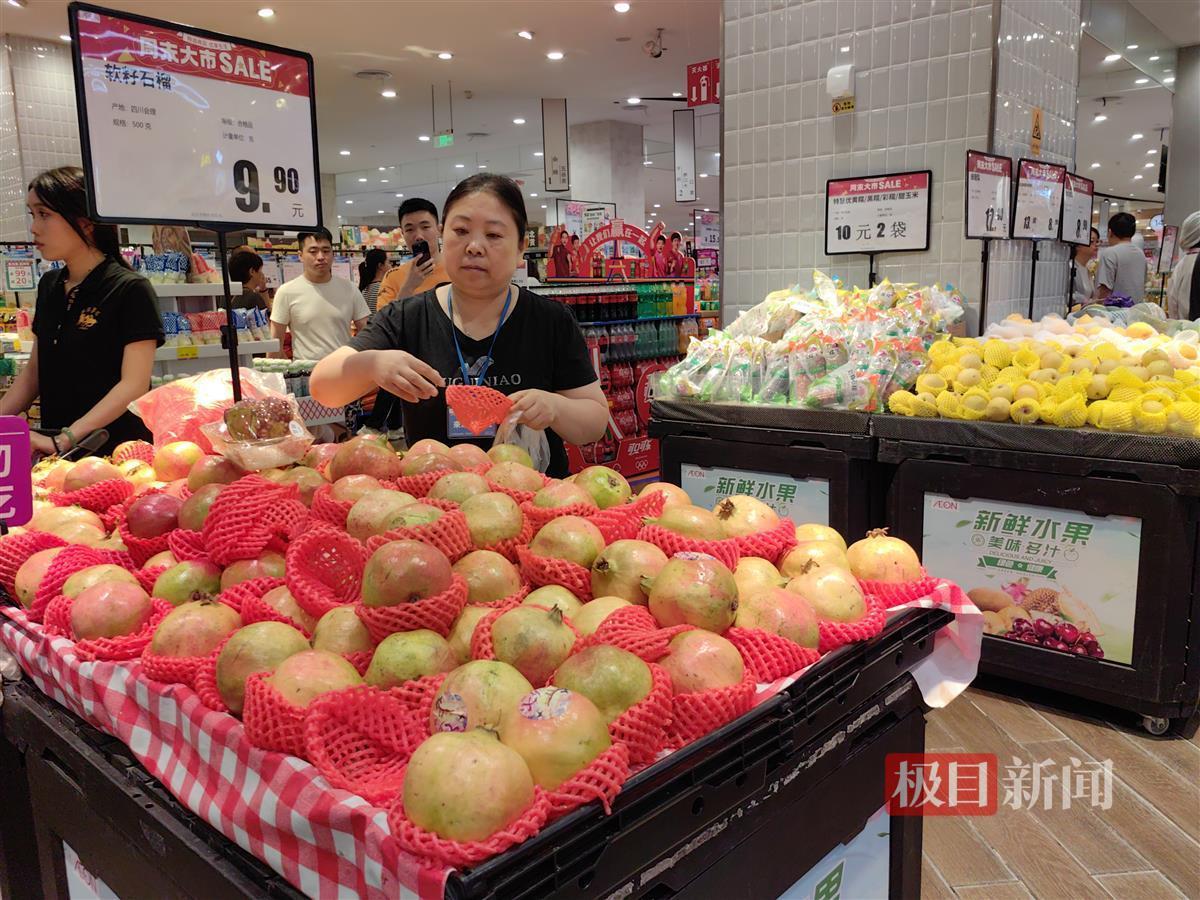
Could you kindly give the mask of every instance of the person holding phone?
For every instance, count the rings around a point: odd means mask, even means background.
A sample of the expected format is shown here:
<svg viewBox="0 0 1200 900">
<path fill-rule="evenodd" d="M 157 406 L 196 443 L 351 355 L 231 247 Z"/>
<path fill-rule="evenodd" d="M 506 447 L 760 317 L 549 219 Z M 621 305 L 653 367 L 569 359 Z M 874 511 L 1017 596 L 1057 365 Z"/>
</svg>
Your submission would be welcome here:
<svg viewBox="0 0 1200 900">
<path fill-rule="evenodd" d="M 511 284 L 514 271 L 522 264 L 527 217 L 520 187 L 508 177 L 478 173 L 455 186 L 444 207 L 445 261 L 450 283 L 403 302 L 380 308 L 365 330 L 317 365 L 310 379 L 311 395 L 320 403 L 336 406 L 351 402 L 378 386 L 396 394 L 403 402 L 406 437 L 410 443 L 425 438 L 490 447 L 496 428 L 476 437 L 458 421 L 446 404 L 444 387 L 449 384 L 485 385 L 510 396 L 521 424 L 545 431 L 550 451 L 549 476 L 561 477 L 568 474 L 564 440 L 583 445 L 599 439 L 607 428 L 609 411 L 580 328 L 564 305 Z"/>
<path fill-rule="evenodd" d="M 387 273 L 379 289 L 375 308 L 380 309 L 395 300 L 404 300 L 450 281 L 443 263 L 440 244 L 441 229 L 438 224 L 438 212 L 434 203 L 422 198 L 411 198 L 403 202 L 398 210 L 399 223 L 407 245 L 413 254 L 413 259 Z"/>
</svg>

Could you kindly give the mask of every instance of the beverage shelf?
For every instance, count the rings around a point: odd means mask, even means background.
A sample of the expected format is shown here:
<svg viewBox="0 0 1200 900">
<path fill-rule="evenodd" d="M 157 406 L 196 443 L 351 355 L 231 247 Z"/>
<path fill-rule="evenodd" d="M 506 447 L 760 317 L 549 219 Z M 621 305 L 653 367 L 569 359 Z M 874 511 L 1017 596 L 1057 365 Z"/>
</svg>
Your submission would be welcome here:
<svg viewBox="0 0 1200 900">
<path fill-rule="evenodd" d="M 582 327 L 634 324 L 645 322 L 678 320 L 698 318 L 702 315 L 696 312 L 691 314 L 664 316 L 654 316 L 638 318 L 612 320 L 581 321 L 577 324 Z"/>
</svg>

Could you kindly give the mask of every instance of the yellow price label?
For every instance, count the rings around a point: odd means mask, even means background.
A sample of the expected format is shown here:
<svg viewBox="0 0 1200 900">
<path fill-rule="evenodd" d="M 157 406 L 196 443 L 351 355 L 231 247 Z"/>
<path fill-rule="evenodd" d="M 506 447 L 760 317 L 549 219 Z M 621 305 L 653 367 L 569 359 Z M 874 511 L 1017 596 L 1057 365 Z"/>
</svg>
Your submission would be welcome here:
<svg viewBox="0 0 1200 900">
<path fill-rule="evenodd" d="M 188 346 L 181 346 L 177 348 L 177 359 L 194 359 L 198 358 L 198 347 L 194 345 Z"/>
<path fill-rule="evenodd" d="M 20 352 L 22 349 L 22 345 L 21 340 L 18 338 L 13 341 L 14 352 Z"/>
<path fill-rule="evenodd" d="M 855 99 L 852 95 L 851 97 L 840 98 L 832 101 L 832 111 L 834 115 L 842 114 L 855 111 L 856 106 Z"/>
</svg>

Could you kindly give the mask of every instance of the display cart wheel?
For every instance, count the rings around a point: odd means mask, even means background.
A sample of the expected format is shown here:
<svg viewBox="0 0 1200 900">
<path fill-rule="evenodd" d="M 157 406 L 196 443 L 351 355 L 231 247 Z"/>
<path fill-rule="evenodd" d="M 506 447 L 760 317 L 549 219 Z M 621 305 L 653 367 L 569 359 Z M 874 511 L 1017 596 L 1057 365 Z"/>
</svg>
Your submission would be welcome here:
<svg viewBox="0 0 1200 900">
<path fill-rule="evenodd" d="M 1147 715 L 1143 717 L 1142 723 L 1145 730 L 1150 734 L 1154 736 L 1161 736 L 1167 733 L 1171 726 L 1171 720 L 1164 717 Z"/>
</svg>

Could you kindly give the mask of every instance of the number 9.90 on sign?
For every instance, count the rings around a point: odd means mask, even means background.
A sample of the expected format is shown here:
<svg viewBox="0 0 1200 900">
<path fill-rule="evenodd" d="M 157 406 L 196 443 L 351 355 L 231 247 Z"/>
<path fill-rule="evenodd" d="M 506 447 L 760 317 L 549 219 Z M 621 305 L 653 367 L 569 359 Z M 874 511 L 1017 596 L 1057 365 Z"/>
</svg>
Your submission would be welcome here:
<svg viewBox="0 0 1200 900">
<path fill-rule="evenodd" d="M 249 213 L 255 212 L 259 207 L 261 201 L 258 168 L 252 161 L 241 159 L 233 163 L 233 178 L 234 188 L 238 195 L 235 199 L 236 205 L 242 212 Z M 276 165 L 273 170 L 273 180 L 276 193 L 298 194 L 301 188 L 299 172 L 294 168 L 286 168 Z M 263 203 L 263 212 L 269 212 L 269 203 Z"/>
</svg>

